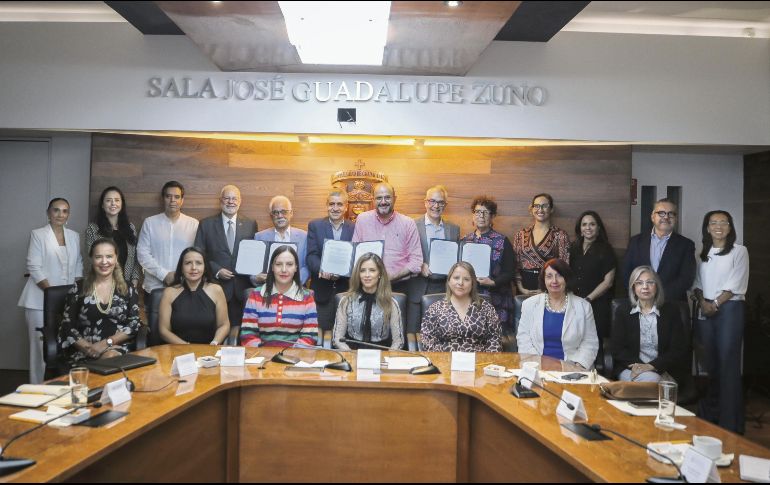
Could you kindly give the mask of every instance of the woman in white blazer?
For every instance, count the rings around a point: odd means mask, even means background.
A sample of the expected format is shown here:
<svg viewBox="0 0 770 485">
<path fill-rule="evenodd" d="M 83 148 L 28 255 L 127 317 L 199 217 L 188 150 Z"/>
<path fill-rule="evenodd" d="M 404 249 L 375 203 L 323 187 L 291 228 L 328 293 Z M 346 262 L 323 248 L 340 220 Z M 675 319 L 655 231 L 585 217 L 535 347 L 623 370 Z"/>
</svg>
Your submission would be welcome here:
<svg viewBox="0 0 770 485">
<path fill-rule="evenodd" d="M 17 305 L 24 308 L 29 335 L 30 351 L 30 383 L 40 383 L 44 377 L 43 349 L 41 335 L 36 329 L 43 326 L 43 289 L 53 286 L 73 284 L 76 278 L 82 277 L 82 261 L 79 234 L 64 227 L 69 217 L 70 207 L 66 199 L 56 198 L 49 203 L 47 211 L 50 224 L 32 231 L 27 258 L 27 269 L 30 274 Z"/>
<path fill-rule="evenodd" d="M 569 291 L 572 275 L 569 265 L 561 259 L 551 259 L 545 265 L 540 275 L 540 289 L 545 292 L 525 300 L 522 306 L 522 312 L 517 334 L 518 352 L 525 354 L 545 355 L 576 364 L 585 369 L 592 369 L 599 348 L 599 344 L 592 309 L 590 303 Z"/>
</svg>

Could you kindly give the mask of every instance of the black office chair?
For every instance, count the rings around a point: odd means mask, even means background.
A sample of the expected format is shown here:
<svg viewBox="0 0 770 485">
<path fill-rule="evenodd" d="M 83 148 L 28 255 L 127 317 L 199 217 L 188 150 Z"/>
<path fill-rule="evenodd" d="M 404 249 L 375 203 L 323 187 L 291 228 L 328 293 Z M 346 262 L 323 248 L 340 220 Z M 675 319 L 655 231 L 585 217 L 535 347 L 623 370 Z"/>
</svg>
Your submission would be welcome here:
<svg viewBox="0 0 770 485">
<path fill-rule="evenodd" d="M 59 328 L 63 317 L 63 312 L 66 301 L 66 297 L 73 285 L 61 285 L 59 286 L 50 286 L 44 289 L 44 322 L 43 327 L 38 329 L 42 332 L 43 346 L 43 354 L 45 365 L 45 379 L 50 379 L 61 375 L 67 372 L 66 366 L 62 361 L 62 354 L 58 339 Z"/>
<path fill-rule="evenodd" d="M 160 336 L 159 327 L 159 307 L 162 296 L 165 289 L 163 288 L 156 288 L 150 294 L 150 307 L 151 311 L 147 315 L 149 335 L 147 344 L 150 346 L 154 346 L 164 344 Z"/>
<path fill-rule="evenodd" d="M 406 327 L 407 322 L 406 317 L 406 312 L 408 301 L 407 295 L 400 293 L 392 293 L 392 295 L 398 304 L 401 315 L 402 334 L 404 335 L 406 340 L 404 343 L 406 349 L 413 351 L 417 351 L 417 344 L 416 339 L 413 334 L 406 334 Z M 324 348 L 332 349 L 333 329 L 325 332 L 324 331 L 322 344 Z M 337 309 L 341 300 L 345 295 L 347 293 L 339 293 L 335 295 L 334 304 L 334 314 L 336 315 Z"/>
<path fill-rule="evenodd" d="M 68 373 L 69 368 L 63 358 L 62 350 L 58 340 L 59 329 L 61 325 L 67 295 L 73 285 L 60 285 L 44 288 L 44 325 L 41 330 L 43 341 L 43 356 L 46 367 L 44 378 L 49 379 Z M 139 350 L 146 347 L 148 331 L 146 326 L 142 325 L 134 340 L 129 346 L 129 350 Z"/>
</svg>

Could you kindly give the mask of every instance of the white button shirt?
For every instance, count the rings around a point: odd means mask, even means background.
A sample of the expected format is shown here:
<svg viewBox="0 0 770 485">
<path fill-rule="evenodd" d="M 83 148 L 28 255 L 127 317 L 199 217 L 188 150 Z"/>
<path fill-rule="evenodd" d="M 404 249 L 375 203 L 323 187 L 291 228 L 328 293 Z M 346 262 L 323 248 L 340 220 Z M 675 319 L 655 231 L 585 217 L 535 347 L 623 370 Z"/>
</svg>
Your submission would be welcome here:
<svg viewBox="0 0 770 485">
<path fill-rule="evenodd" d="M 137 248 L 137 258 L 144 271 L 144 280 L 143 287 L 145 291 L 150 292 L 154 289 L 164 287 L 163 280 L 168 273 L 176 270 L 179 257 L 184 249 L 193 245 L 198 227 L 199 221 L 184 214 L 180 214 L 179 218 L 173 222 L 163 213 L 145 219 L 139 237 Z"/>
</svg>

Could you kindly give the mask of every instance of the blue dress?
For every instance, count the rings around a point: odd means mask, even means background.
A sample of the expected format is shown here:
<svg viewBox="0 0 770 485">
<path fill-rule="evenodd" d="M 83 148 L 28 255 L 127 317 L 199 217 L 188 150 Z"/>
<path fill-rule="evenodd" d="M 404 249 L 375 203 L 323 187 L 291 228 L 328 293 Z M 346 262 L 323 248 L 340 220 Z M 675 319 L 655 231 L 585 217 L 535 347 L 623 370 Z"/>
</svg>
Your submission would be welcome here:
<svg viewBox="0 0 770 485">
<path fill-rule="evenodd" d="M 544 311 L 543 324 L 543 336 L 544 346 L 543 353 L 544 355 L 562 360 L 564 359 L 564 353 L 561 339 L 565 313 L 552 312 L 546 308 Z"/>
</svg>

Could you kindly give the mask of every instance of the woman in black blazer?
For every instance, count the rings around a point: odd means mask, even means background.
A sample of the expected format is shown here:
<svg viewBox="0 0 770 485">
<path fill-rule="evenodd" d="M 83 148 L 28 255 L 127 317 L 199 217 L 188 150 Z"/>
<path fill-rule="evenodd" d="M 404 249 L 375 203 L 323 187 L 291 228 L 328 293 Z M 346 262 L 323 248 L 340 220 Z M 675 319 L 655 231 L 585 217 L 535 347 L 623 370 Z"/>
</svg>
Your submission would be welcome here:
<svg viewBox="0 0 770 485">
<path fill-rule="evenodd" d="M 641 266 L 632 271 L 629 281 L 630 305 L 622 305 L 616 310 L 611 337 L 611 350 L 615 362 L 614 369 L 615 377 L 621 380 L 634 381 L 657 382 L 661 380 L 675 380 L 680 382 L 687 371 L 687 344 L 681 316 L 676 304 L 664 303 L 664 296 L 660 278 L 650 266 Z"/>
</svg>

